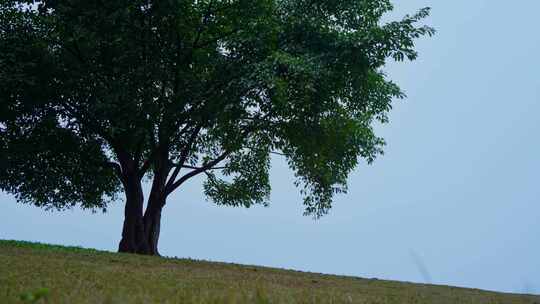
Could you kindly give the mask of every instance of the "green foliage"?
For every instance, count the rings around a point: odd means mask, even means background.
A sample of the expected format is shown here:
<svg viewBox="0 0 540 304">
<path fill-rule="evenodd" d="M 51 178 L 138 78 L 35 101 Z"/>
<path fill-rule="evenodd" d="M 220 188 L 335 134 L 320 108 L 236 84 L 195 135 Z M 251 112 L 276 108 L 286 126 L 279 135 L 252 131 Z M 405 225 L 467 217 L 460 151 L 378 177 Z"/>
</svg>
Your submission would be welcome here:
<svg viewBox="0 0 540 304">
<path fill-rule="evenodd" d="M 283 154 L 296 175 L 297 183 L 305 197 L 306 213 L 318 217 L 329 211 L 334 194 L 346 191 L 348 175 L 362 157 L 370 163 L 381 153 L 384 141 L 375 135 L 372 127 L 375 122 L 387 123 L 393 100 L 405 97 L 399 87 L 388 79 L 382 70 L 387 60 L 414 60 L 418 55 L 414 48 L 414 41 L 424 35 L 433 35 L 434 29 L 418 23 L 430 13 L 427 8 L 397 21 L 381 25 L 381 17 L 393 8 L 390 1 L 283 0 L 123 1 L 98 2 L 77 0 L 55 1 L 2 1 L 0 5 L 0 154 L 1 158 L 0 189 L 16 194 L 20 201 L 32 201 L 40 206 L 61 208 L 79 205 L 90 208 L 104 208 L 130 176 L 168 177 L 161 192 L 166 196 L 192 176 L 205 172 L 207 179 L 204 186 L 205 194 L 217 204 L 248 207 L 254 204 L 267 204 L 270 190 L 268 173 L 271 153 Z"/>
<path fill-rule="evenodd" d="M 79 203 L 85 208 L 105 208 L 107 200 L 113 200 L 118 189 L 118 183 L 111 169 L 105 167 L 107 159 L 102 152 L 99 141 L 82 138 L 73 131 L 59 126 L 54 118 L 46 118 L 30 123 L 25 123 L 25 129 L 11 128 L 11 124 L 7 125 L 7 131 L 3 133 L 3 144 L 10 149 L 0 149 L 0 157 L 3 163 L 0 178 L 0 186 L 5 190 L 15 194 L 18 200 L 49 208 L 63 209 Z"/>
<path fill-rule="evenodd" d="M 49 289 L 45 288 L 41 288 L 34 291 L 28 292 L 26 292 L 20 295 L 20 299 L 25 303 L 36 303 L 40 301 L 41 299 L 46 300 L 48 295 L 49 295 Z"/>
</svg>

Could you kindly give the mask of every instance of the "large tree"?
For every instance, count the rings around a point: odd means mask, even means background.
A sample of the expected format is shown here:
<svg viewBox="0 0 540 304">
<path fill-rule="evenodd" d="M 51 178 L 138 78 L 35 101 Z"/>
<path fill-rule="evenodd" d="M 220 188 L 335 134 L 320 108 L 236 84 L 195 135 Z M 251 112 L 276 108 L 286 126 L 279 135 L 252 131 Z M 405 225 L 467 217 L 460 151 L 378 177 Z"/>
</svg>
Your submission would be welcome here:
<svg viewBox="0 0 540 304">
<path fill-rule="evenodd" d="M 248 207 L 254 204 L 268 204 L 270 156 L 275 153 L 286 157 L 304 197 L 305 213 L 319 218 L 329 210 L 334 194 L 346 191 L 347 176 L 362 157 L 370 163 L 381 151 L 384 141 L 373 133 L 373 123 L 385 123 L 393 100 L 404 96 L 399 87 L 388 79 L 382 70 L 388 59 L 399 61 L 415 59 L 414 39 L 434 33 L 432 28 L 418 23 L 430 12 L 425 8 L 400 20 L 382 24 L 381 17 L 393 9 L 389 0 L 133 0 L 101 1 L 73 0 L 17 1 L 0 0 L 0 189 L 16 195 L 17 200 L 46 208 L 64 209 L 76 206 L 103 210 L 123 191 L 125 199 L 125 217 L 119 251 L 157 255 L 161 213 L 169 195 L 193 176 L 205 174 L 204 192 L 209 199 L 219 205 Z M 152 184 L 146 203 L 142 185 L 145 180 Z"/>
</svg>

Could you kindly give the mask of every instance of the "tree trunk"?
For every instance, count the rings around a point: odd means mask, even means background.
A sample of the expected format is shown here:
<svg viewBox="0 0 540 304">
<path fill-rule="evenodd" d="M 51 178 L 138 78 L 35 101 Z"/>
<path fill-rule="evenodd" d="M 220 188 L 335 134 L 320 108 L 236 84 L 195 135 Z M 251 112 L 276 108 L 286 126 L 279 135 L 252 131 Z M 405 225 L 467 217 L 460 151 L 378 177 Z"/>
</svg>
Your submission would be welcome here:
<svg viewBox="0 0 540 304">
<path fill-rule="evenodd" d="M 152 188 L 148 197 L 148 203 L 146 207 L 146 211 L 144 213 L 144 233 L 145 243 L 148 244 L 148 250 L 147 254 L 154 255 L 160 255 L 158 250 L 159 234 L 161 226 L 161 211 L 165 205 L 165 201 L 167 196 L 165 193 L 165 186 L 169 172 L 168 156 L 167 149 L 162 148 L 158 152 L 154 165 L 154 177 L 152 181 Z"/>
<path fill-rule="evenodd" d="M 147 241 L 145 237 L 144 228 L 143 208 L 144 202 L 144 197 L 140 180 L 135 175 L 127 178 L 125 190 L 126 201 L 125 208 L 125 215 L 122 234 L 122 238 L 119 244 L 118 252 L 137 253 L 147 254 L 149 250 Z"/>
<path fill-rule="evenodd" d="M 144 216 L 144 228 L 145 236 L 149 249 L 148 254 L 155 255 L 159 255 L 158 246 L 160 231 L 161 213 L 166 201 L 165 186 L 167 180 L 168 168 L 163 161 L 158 163 L 154 172 L 154 177 L 151 190 L 148 201 L 147 207 Z"/>
<path fill-rule="evenodd" d="M 163 204 L 159 202 L 159 208 L 152 210 L 148 207 L 144 217 L 144 224 L 145 234 L 144 236 L 147 242 L 148 246 L 148 254 L 160 256 L 158 249 L 158 244 L 160 233 L 161 212 Z M 149 201 L 149 206 L 151 203 Z"/>
<path fill-rule="evenodd" d="M 153 181 L 146 209 L 143 216 L 144 198 L 141 182 L 141 178 L 136 173 L 130 174 L 126 174 L 124 187 L 126 197 L 125 216 L 122 237 L 119 246 L 119 252 L 123 252 L 152 255 L 159 255 L 158 248 L 158 243 L 160 231 L 161 212 L 166 200 L 165 188 L 169 170 L 167 153 L 166 150 L 160 150 L 157 158 L 154 163 L 154 172 Z M 124 162 L 128 164 L 124 172 L 138 172 L 135 170 L 130 171 L 129 162 Z"/>
</svg>

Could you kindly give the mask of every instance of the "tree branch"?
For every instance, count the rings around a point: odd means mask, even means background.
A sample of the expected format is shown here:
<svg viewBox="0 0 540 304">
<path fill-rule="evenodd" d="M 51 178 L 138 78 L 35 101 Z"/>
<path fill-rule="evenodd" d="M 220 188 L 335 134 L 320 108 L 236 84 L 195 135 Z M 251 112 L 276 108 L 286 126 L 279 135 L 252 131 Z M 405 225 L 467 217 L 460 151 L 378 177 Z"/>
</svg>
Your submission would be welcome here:
<svg viewBox="0 0 540 304">
<path fill-rule="evenodd" d="M 175 182 L 169 187 L 167 187 L 166 192 L 167 195 L 174 191 L 175 190 L 182 184 L 187 180 L 190 178 L 206 171 L 213 167 L 223 160 L 233 152 L 231 151 L 227 151 L 225 152 L 215 159 L 192 171 L 186 174 L 179 179 Z"/>
<path fill-rule="evenodd" d="M 121 167 L 118 163 L 114 162 L 107 162 L 106 164 L 114 170 L 117 176 L 124 186 L 124 188 L 127 184 L 127 182 L 123 173 Z"/>
<path fill-rule="evenodd" d="M 134 156 L 134 160 L 135 164 L 139 164 L 141 160 L 143 152 L 143 144 L 144 138 L 137 143 L 137 145 L 136 150 Z"/>
<path fill-rule="evenodd" d="M 181 166 L 176 167 L 175 171 L 176 175 L 173 174 L 174 179 L 173 180 L 172 176 L 167 185 L 165 193 L 168 195 L 178 188 L 182 184 L 188 179 L 206 171 L 214 167 L 220 162 L 227 158 L 230 154 L 234 152 L 233 150 L 227 150 L 215 159 L 207 163 L 202 166 L 197 168 L 186 174 L 179 179 L 175 183 L 174 180 L 177 175 L 180 170 Z M 253 127 L 244 129 L 243 135 L 247 137 L 249 133 L 255 130 Z"/>
<path fill-rule="evenodd" d="M 270 154 L 273 154 L 286 157 L 287 155 L 283 153 L 272 151 L 270 151 Z"/>
<path fill-rule="evenodd" d="M 172 175 L 169 179 L 166 184 L 166 189 L 172 186 L 172 185 L 176 179 L 189 154 L 189 153 L 192 148 L 193 144 L 196 140 L 199 133 L 202 128 L 201 126 L 197 126 L 191 135 L 186 146 L 182 151 L 180 155 L 179 164 L 175 169 Z"/>
<path fill-rule="evenodd" d="M 231 168 L 226 166 L 222 166 L 220 167 L 214 167 L 206 169 L 207 170 L 221 170 Z M 183 165 L 182 168 L 195 169 L 195 170 L 204 169 L 201 167 L 191 166 L 187 165 Z"/>
<path fill-rule="evenodd" d="M 138 174 L 139 178 L 142 178 L 149 168 L 152 162 L 153 162 L 157 155 L 159 150 L 160 150 L 160 147 L 156 147 L 152 152 L 148 158 L 143 164 L 139 170 L 138 169 Z M 137 165 L 139 164 L 137 163 L 136 163 Z"/>
</svg>

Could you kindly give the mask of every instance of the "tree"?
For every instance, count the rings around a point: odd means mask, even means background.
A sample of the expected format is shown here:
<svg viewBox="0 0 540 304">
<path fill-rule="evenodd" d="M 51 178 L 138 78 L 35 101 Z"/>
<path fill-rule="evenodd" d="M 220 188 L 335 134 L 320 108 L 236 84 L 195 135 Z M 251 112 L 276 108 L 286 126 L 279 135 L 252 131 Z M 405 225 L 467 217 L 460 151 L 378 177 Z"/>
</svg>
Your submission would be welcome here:
<svg viewBox="0 0 540 304">
<path fill-rule="evenodd" d="M 393 100 L 405 97 L 399 87 L 388 79 L 381 69 L 389 58 L 398 61 L 415 60 L 414 40 L 422 36 L 434 34 L 433 28 L 417 24 L 430 13 L 428 7 L 398 21 L 381 24 L 381 17 L 393 8 L 389 0 L 180 0 L 158 1 L 143 0 L 95 1 L 72 0 L 18 1 L 2 0 L 0 8 L 0 154 L 1 158 L 0 188 L 15 195 L 17 200 L 46 208 L 64 209 L 76 206 L 104 210 L 123 191 L 125 198 L 125 217 L 119 251 L 157 255 L 161 213 L 169 195 L 193 176 L 205 174 L 204 192 L 209 199 L 219 205 L 248 207 L 257 204 L 268 205 L 270 156 L 274 153 L 284 156 L 297 177 L 297 185 L 304 196 L 305 214 L 320 217 L 329 211 L 334 194 L 346 191 L 348 175 L 361 157 L 371 163 L 382 150 L 383 140 L 375 135 L 372 126 L 375 121 L 385 123 Z M 146 204 L 142 188 L 144 180 L 151 180 L 151 188 Z"/>
</svg>

